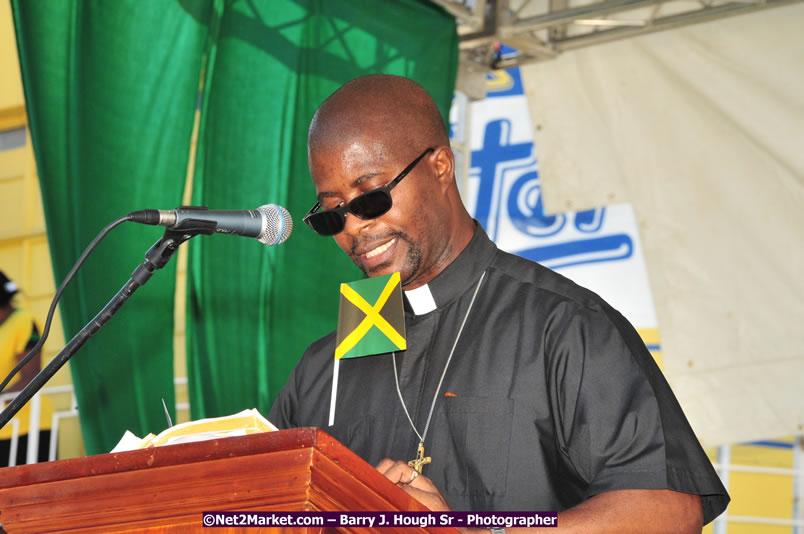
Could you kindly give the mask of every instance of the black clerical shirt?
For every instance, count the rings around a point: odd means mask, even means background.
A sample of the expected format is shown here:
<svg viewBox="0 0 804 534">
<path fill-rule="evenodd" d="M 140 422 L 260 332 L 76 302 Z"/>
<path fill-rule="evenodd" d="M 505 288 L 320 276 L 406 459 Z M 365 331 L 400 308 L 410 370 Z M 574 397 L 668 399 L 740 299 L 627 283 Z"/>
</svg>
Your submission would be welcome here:
<svg viewBox="0 0 804 534">
<path fill-rule="evenodd" d="M 633 327 L 600 297 L 540 265 L 498 250 L 479 226 L 471 242 L 452 264 L 427 285 L 436 309 L 417 316 L 406 299 L 407 350 L 396 354 L 399 386 L 413 422 L 422 434 L 435 394 L 436 407 L 425 438 L 425 454 L 433 459 L 424 469 L 454 510 L 497 511 L 563 511 L 598 493 L 620 489 L 668 489 L 702 495 L 705 523 L 724 511 L 729 498 L 655 362 Z M 391 354 L 341 360 L 334 426 L 328 426 L 335 338 L 334 332 L 311 344 L 294 370 L 268 416 L 280 428 L 315 426 L 325 430 L 374 466 L 383 458 L 413 460 L 419 441 L 405 414 L 397 394 Z M 436 390 L 449 354 L 480 277 L 486 273 L 440 389 Z"/>
</svg>

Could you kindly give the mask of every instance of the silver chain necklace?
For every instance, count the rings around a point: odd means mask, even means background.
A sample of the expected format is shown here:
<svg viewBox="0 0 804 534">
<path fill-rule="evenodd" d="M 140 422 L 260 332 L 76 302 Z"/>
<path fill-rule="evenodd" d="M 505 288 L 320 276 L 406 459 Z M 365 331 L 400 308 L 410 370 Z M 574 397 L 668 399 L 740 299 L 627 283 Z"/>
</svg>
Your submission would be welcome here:
<svg viewBox="0 0 804 534">
<path fill-rule="evenodd" d="M 431 463 L 431 457 L 424 457 L 424 443 L 442 384 L 464 327 L 473 306 L 476 297 L 486 273 L 484 270 L 476 286 L 469 306 L 461 324 L 438 383 L 430 408 L 423 433 L 420 434 L 413 422 L 409 413 L 402 395 L 399 383 L 395 352 L 392 353 L 392 360 L 394 371 L 395 383 L 397 392 L 405 414 L 410 424 L 420 441 L 417 450 L 417 457 L 407 463 L 408 465 L 421 474 L 424 465 Z"/>
</svg>

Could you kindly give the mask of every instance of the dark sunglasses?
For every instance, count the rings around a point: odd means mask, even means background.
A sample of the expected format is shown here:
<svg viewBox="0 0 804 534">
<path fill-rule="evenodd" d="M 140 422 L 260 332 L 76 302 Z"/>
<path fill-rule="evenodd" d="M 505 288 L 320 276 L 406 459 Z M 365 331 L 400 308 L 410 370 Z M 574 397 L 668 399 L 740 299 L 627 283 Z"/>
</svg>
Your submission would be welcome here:
<svg viewBox="0 0 804 534">
<path fill-rule="evenodd" d="M 377 218 L 389 211 L 393 204 L 390 192 L 420 161 L 426 155 L 435 149 L 429 147 L 387 185 L 368 191 L 356 197 L 343 206 L 320 211 L 321 203 L 317 202 L 302 220 L 318 234 L 324 236 L 330 236 L 340 233 L 345 228 L 345 217 L 347 212 L 352 214 L 361 219 L 365 220 Z"/>
</svg>

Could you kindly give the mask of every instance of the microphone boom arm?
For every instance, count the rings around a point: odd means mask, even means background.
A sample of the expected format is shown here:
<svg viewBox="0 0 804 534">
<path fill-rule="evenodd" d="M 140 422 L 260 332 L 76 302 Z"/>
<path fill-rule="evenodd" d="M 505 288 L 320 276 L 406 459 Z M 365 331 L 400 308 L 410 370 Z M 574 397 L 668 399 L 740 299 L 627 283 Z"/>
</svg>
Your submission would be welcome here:
<svg viewBox="0 0 804 534">
<path fill-rule="evenodd" d="M 84 344 L 92 336 L 117 312 L 136 290 L 147 282 L 156 270 L 164 267 L 181 244 L 198 234 L 211 235 L 215 230 L 215 222 L 189 219 L 167 230 L 163 236 L 145 253 L 145 261 L 133 271 L 130 278 L 118 292 L 91 321 L 82 328 L 45 368 L 40 371 L 18 394 L 0 414 L 0 429 L 4 426 Z"/>
</svg>

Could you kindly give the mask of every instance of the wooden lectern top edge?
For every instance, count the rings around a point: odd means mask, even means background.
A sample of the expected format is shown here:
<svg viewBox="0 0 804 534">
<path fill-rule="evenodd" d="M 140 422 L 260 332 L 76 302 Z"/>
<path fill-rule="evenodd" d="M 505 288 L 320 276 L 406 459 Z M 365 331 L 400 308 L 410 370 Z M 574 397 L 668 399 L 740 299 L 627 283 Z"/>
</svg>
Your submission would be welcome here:
<svg viewBox="0 0 804 534">
<path fill-rule="evenodd" d="M 427 511 L 426 507 L 387 479 L 373 467 L 324 431 L 316 428 L 295 429 L 176 445 L 0 469 L 0 520 L 7 532 L 40 533 L 62 529 L 79 532 L 183 532 L 200 528 L 203 510 L 232 510 L 290 511 L 295 510 L 346 511 Z M 453 529 L 399 527 L 388 532 L 457 532 Z M 368 528 L 343 528 L 347 532 L 370 532 Z M 307 532 L 305 527 L 293 531 Z"/>
<path fill-rule="evenodd" d="M 87 477 L 205 461 L 277 451 L 311 448 L 340 457 L 343 453 L 354 454 L 322 430 L 312 427 L 301 428 L 210 440 L 198 442 L 164 446 L 117 453 L 111 453 L 0 469 L 0 489 L 64 480 L 79 477 Z"/>
</svg>

